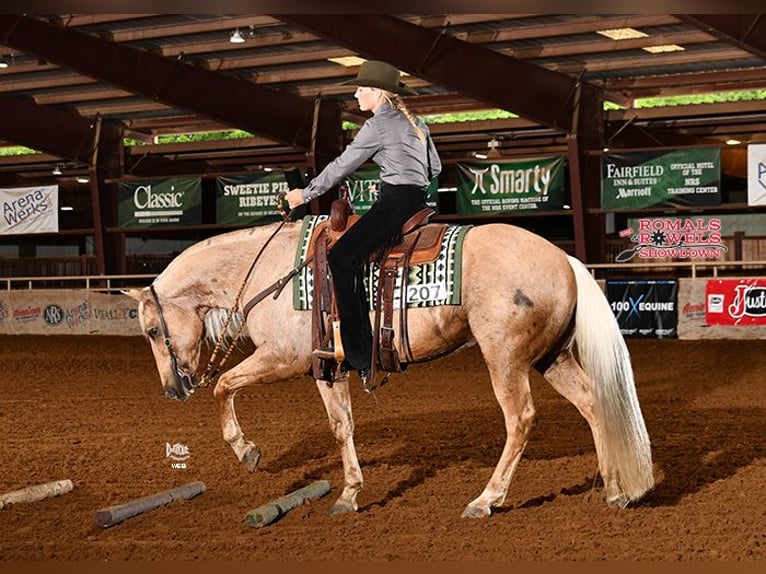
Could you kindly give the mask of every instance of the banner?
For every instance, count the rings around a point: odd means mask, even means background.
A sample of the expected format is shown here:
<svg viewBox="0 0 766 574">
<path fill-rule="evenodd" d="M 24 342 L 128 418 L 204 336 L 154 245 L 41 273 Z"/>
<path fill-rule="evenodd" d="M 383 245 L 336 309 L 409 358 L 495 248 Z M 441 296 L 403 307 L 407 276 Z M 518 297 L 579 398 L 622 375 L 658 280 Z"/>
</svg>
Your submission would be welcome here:
<svg viewBox="0 0 766 574">
<path fill-rule="evenodd" d="M 354 212 L 360 215 L 367 212 L 372 204 L 376 201 L 380 182 L 380 169 L 376 166 L 370 166 L 358 169 L 347 177 L 341 182 L 341 186 L 345 186 L 350 200 L 354 208 Z M 426 195 L 426 204 L 430 207 L 437 209 L 438 178 L 434 178 L 428 188 Z"/>
<path fill-rule="evenodd" d="M 568 201 L 565 198 L 564 155 L 517 161 L 491 161 L 458 163 L 458 187 L 456 197 L 456 210 L 458 215 L 471 215 L 509 213 L 524 210 L 542 211 L 561 210 Z"/>
<path fill-rule="evenodd" d="M 677 338 L 678 316 L 677 312 L 678 286 L 677 280 L 607 280 L 605 289 L 607 298 L 620 326 L 621 332 L 624 336 L 638 338 Z"/>
<path fill-rule="evenodd" d="M 58 185 L 0 189 L 0 202 L 2 206 L 2 222 L 0 222 L 0 234 L 58 233 Z"/>
<path fill-rule="evenodd" d="M 749 206 L 766 205 L 766 144 L 752 144 L 748 146 L 748 185 L 747 190 Z"/>
<path fill-rule="evenodd" d="M 137 228 L 188 225 L 199 225 L 202 221 L 201 194 L 201 178 L 196 177 L 156 180 L 130 181 L 122 182 L 119 193 L 118 222 L 119 227 L 128 228 Z"/>
<path fill-rule="evenodd" d="M 216 178 L 216 223 L 221 224 L 239 224 L 246 225 L 266 216 L 280 215 L 277 203 L 277 197 L 280 192 L 288 192 L 290 188 L 283 171 L 273 171 L 264 173 L 235 176 L 223 176 Z"/>
<path fill-rule="evenodd" d="M 634 209 L 655 206 L 711 206 L 721 204 L 720 179 L 720 148 L 691 148 L 669 151 L 653 151 L 614 153 L 607 153 L 602 155 L 601 205 L 602 209 Z"/>
<path fill-rule="evenodd" d="M 759 325 L 766 325 L 766 279 L 749 279 L 708 280 L 706 284 L 706 324 L 711 325 L 734 325 L 738 326 Z"/>
</svg>

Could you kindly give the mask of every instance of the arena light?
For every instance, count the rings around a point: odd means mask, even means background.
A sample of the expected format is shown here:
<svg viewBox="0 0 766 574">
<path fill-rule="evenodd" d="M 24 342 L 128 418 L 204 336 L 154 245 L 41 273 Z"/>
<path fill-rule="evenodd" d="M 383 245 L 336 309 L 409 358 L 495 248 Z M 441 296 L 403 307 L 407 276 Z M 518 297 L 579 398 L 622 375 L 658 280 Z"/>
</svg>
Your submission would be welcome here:
<svg viewBox="0 0 766 574">
<path fill-rule="evenodd" d="M 242 35 L 239 30 L 239 28 L 238 28 L 233 32 L 232 33 L 229 42 L 235 44 L 240 44 L 245 42 L 245 39 Z"/>
</svg>

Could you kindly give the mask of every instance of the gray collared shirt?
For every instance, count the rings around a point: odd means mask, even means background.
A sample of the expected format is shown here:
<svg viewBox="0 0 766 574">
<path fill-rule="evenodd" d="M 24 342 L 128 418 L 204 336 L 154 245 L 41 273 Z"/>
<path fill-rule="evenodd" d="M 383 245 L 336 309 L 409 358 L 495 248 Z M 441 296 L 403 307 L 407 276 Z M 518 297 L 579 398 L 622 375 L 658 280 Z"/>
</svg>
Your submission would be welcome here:
<svg viewBox="0 0 766 574">
<path fill-rule="evenodd" d="M 430 159 L 432 177 L 436 177 L 441 171 L 441 162 L 425 123 L 417 117 L 418 125 L 427 137 L 426 143 L 431 148 L 427 155 L 426 145 L 420 140 L 411 123 L 402 112 L 391 107 L 388 102 L 384 102 L 370 119 L 364 123 L 354 139 L 338 157 L 329 164 L 303 189 L 302 196 L 305 203 L 312 200 L 324 193 L 358 168 L 370 159 L 380 167 L 381 180 L 386 183 L 397 185 L 405 184 L 426 188 L 430 183 L 428 176 L 428 159 Z"/>
</svg>

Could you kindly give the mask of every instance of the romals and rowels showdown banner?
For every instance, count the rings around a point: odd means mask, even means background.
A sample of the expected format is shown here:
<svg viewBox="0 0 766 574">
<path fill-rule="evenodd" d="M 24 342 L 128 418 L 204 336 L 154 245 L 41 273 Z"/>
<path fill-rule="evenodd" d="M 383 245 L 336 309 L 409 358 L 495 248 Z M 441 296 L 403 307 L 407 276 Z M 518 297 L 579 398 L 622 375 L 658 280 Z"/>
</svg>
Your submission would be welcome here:
<svg viewBox="0 0 766 574">
<path fill-rule="evenodd" d="M 0 234 L 22 234 L 58 232 L 58 185 L 46 186 L 0 189 L 0 203 L 2 207 L 2 220 L 0 224 Z"/>
</svg>

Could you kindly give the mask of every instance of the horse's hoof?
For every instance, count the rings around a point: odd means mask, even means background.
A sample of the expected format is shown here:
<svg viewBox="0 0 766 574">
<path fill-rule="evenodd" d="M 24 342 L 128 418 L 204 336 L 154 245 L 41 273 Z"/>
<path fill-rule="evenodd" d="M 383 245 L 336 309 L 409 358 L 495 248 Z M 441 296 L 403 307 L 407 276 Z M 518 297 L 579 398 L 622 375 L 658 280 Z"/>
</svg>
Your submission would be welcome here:
<svg viewBox="0 0 766 574">
<path fill-rule="evenodd" d="M 623 509 L 627 507 L 630 503 L 630 499 L 626 496 L 622 495 L 619 495 L 608 499 L 607 502 L 608 506 L 614 508 L 619 508 Z"/>
<path fill-rule="evenodd" d="M 328 511 L 328 516 L 334 516 L 339 514 L 343 514 L 351 512 L 356 512 L 357 509 L 352 505 L 348 503 L 344 502 L 336 502 L 334 506 Z"/>
<path fill-rule="evenodd" d="M 490 512 L 485 510 L 480 507 L 476 506 L 471 506 L 469 505 L 463 512 L 461 516 L 463 518 L 468 518 L 475 519 L 486 518 L 490 516 Z"/>
<path fill-rule="evenodd" d="M 247 451 L 244 455 L 241 462 L 249 471 L 253 472 L 257 468 L 261 456 L 261 452 L 258 446 L 252 445 Z"/>
</svg>

